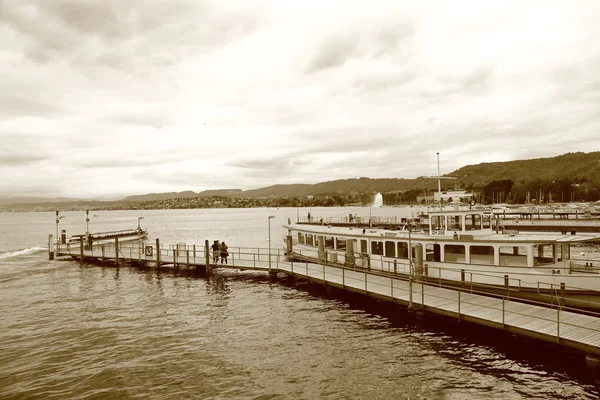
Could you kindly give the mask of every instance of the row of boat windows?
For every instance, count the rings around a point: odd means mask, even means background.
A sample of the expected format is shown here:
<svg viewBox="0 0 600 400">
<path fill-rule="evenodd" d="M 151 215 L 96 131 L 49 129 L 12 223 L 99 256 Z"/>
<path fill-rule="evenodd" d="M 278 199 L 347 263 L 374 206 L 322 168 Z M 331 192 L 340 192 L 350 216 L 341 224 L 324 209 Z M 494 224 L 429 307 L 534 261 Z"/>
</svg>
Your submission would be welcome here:
<svg viewBox="0 0 600 400">
<path fill-rule="evenodd" d="M 361 239 L 359 243 L 360 249 L 353 245 L 353 251 L 359 253 L 377 255 L 393 258 L 408 259 L 408 242 L 398 241 L 382 241 Z M 444 260 L 449 261 L 466 262 L 466 245 L 447 244 L 442 247 L 438 244 L 424 244 L 425 259 L 429 261 L 440 261 L 443 248 Z M 554 263 L 554 251 L 558 260 L 564 258 L 559 245 L 553 250 L 552 245 L 541 246 L 536 245 L 532 248 L 535 265 Z M 469 245 L 469 257 L 471 261 L 481 264 L 494 264 L 494 246 L 476 245 Z M 526 264 L 528 249 L 524 246 L 499 246 L 498 251 L 498 256 L 504 259 L 519 263 Z M 325 236 L 324 243 L 325 249 L 334 249 L 340 251 L 347 251 L 347 239 Z M 298 233 L 298 243 L 318 247 L 318 235 Z M 415 250 L 415 242 L 412 243 L 412 258 L 416 257 Z M 357 239 L 351 239 L 356 245 Z"/>
<path fill-rule="evenodd" d="M 431 228 L 435 230 L 450 230 L 463 231 L 463 223 L 465 230 L 478 230 L 491 228 L 491 215 L 472 214 L 468 214 L 464 216 L 464 221 L 461 215 L 453 215 L 449 216 L 441 215 L 434 215 L 430 217 L 431 223 Z"/>
</svg>

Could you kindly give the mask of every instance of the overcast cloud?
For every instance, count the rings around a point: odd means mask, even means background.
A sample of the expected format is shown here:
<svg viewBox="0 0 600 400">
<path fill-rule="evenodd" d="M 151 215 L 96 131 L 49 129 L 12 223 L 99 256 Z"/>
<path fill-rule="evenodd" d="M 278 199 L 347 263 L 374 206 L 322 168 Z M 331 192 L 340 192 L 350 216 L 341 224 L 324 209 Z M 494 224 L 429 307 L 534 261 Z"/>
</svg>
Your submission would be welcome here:
<svg viewBox="0 0 600 400">
<path fill-rule="evenodd" d="M 600 151 L 600 1 L 336 1 L 37 0 L 0 0 L 0 196 L 25 195 L 88 197 L 227 188 L 251 189 L 276 184 L 317 182 L 363 176 L 410 178 L 437 173 L 436 154 L 439 150 L 442 173 L 475 163 L 555 156 L 571 151 Z"/>
</svg>

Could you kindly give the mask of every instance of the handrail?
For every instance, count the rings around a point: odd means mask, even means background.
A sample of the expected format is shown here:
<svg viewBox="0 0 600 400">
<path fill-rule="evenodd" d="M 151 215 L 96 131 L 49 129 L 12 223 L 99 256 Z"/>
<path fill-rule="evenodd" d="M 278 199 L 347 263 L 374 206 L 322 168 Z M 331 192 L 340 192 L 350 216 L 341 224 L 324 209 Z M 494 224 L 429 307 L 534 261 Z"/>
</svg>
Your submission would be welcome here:
<svg viewBox="0 0 600 400">
<path fill-rule="evenodd" d="M 581 308 L 563 305 L 567 300 L 572 303 L 582 304 L 582 306 L 589 305 L 597 305 L 597 303 L 585 300 L 574 299 L 561 296 L 557 293 L 556 295 L 539 294 L 547 296 L 551 299 L 556 299 L 557 304 L 535 301 L 535 300 L 519 298 L 518 301 L 522 303 L 541 305 L 547 308 L 551 308 L 556 306 L 566 310 L 570 310 L 587 314 L 593 313 L 600 316 L 600 314 L 585 308 Z M 499 285 L 493 285 L 484 283 L 472 282 L 472 276 L 470 281 L 464 281 L 469 293 L 504 297 L 501 295 L 491 294 L 485 291 L 477 290 L 477 288 L 499 289 Z M 325 265 L 333 267 L 381 276 L 391 276 L 383 270 L 379 270 L 371 268 L 370 270 L 362 267 L 349 267 L 339 264 L 326 262 Z M 438 282 L 434 285 L 437 287 L 455 290 L 462 290 L 460 287 L 444 284 L 442 279 L 438 279 Z M 517 278 L 508 278 L 511 280 L 519 282 L 519 288 L 509 286 L 506 290 L 510 293 L 518 292 L 521 287 L 521 280 Z M 294 252 L 297 257 L 307 259 L 322 264 L 324 263 L 316 258 Z M 409 277 L 406 273 L 404 277 L 395 274 L 391 274 L 396 279 L 405 280 Z M 489 275 L 494 278 L 504 279 L 504 277 Z M 454 272 L 459 272 L 462 270 L 454 270 Z M 509 295 L 508 298 L 516 300 Z M 456 281 L 458 285 L 462 281 Z M 475 273 L 465 272 L 474 275 Z M 425 279 L 429 276 L 423 276 Z"/>
</svg>

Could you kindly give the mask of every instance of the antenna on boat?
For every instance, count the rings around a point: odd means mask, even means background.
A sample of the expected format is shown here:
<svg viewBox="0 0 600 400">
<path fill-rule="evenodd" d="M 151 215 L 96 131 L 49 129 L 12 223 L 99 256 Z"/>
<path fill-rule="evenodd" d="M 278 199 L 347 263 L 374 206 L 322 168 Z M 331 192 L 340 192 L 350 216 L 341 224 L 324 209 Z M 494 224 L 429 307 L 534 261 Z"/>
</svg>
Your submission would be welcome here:
<svg viewBox="0 0 600 400">
<path fill-rule="evenodd" d="M 440 173 L 439 156 L 439 152 L 437 152 L 437 165 L 438 173 L 437 177 L 438 187 L 438 193 L 441 200 L 441 184 Z"/>
</svg>

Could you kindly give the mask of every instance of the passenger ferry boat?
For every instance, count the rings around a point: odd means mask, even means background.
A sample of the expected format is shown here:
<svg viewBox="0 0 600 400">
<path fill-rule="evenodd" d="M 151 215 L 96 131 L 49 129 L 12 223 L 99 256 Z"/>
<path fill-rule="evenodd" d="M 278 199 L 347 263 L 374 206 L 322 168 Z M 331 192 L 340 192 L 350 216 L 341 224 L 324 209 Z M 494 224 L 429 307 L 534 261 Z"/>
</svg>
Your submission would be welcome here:
<svg viewBox="0 0 600 400">
<path fill-rule="evenodd" d="M 429 282 L 439 282 L 445 285 L 465 287 L 466 284 L 476 290 L 509 295 L 514 297 L 554 303 L 561 297 L 561 304 L 600 310 L 600 234 L 574 235 L 543 233 L 523 233 L 516 231 L 500 231 L 492 209 L 461 209 L 456 206 L 449 209 L 429 210 L 418 218 L 408 219 L 406 225 L 398 230 L 343 227 L 328 225 L 306 225 L 298 223 L 284 225 L 288 233 L 287 252 L 292 258 L 338 264 L 351 268 L 363 268 L 412 277 Z"/>
</svg>

